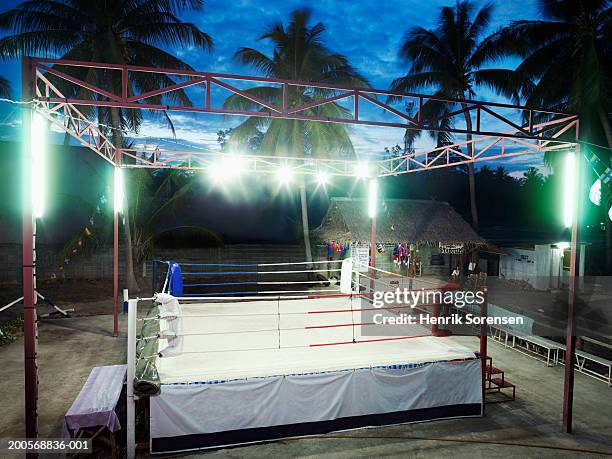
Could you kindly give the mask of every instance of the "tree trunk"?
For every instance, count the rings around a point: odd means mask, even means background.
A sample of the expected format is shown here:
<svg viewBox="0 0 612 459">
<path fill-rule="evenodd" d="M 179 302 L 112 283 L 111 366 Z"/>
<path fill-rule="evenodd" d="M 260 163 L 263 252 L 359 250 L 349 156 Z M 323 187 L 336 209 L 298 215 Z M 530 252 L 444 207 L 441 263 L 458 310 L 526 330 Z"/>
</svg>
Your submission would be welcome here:
<svg viewBox="0 0 612 459">
<path fill-rule="evenodd" d="M 473 228 L 477 231 L 479 226 L 476 196 L 475 176 L 474 163 L 470 162 L 468 165 L 468 174 L 470 198 L 470 208 Z M 466 123 L 466 129 L 471 132 L 472 129 L 472 125 L 470 113 L 465 110 L 464 115 Z M 468 142 L 468 153 L 470 157 L 473 157 L 474 149 L 474 145 Z M 469 142 L 473 139 L 471 134 L 467 134 L 465 139 Z M 462 104 L 463 108 L 467 108 L 467 104 Z"/>
<path fill-rule="evenodd" d="M 126 277 L 127 287 L 130 292 L 139 292 L 140 288 L 135 277 L 134 270 L 130 214 L 127 187 L 124 182 L 124 198 L 123 207 L 124 237 L 126 268 Z M 122 136 L 120 132 L 120 121 L 118 108 L 111 108 L 111 117 L 113 128 L 113 142 L 117 148 L 121 148 L 122 144 Z"/>
<path fill-rule="evenodd" d="M 612 148 L 612 131 L 608 117 L 601 106 L 598 109 L 598 114 L 608 143 L 608 147 Z"/>
<path fill-rule="evenodd" d="M 305 185 L 305 181 L 302 179 L 300 183 L 300 191 L 301 211 L 302 219 L 303 235 L 305 247 L 305 255 L 308 269 L 312 268 L 312 258 L 310 240 L 309 231 L 307 199 L 306 189 Z"/>
</svg>

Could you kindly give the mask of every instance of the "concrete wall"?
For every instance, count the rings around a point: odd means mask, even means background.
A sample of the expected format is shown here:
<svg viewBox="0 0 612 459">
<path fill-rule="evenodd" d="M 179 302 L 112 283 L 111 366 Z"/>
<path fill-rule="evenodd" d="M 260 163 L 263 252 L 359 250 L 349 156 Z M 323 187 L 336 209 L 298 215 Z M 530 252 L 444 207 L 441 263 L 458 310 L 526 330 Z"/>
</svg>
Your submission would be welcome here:
<svg viewBox="0 0 612 459">
<path fill-rule="evenodd" d="M 97 252 L 91 255 L 87 254 L 74 256 L 68 264 L 62 265 L 60 258 L 61 246 L 49 245 L 38 245 L 36 254 L 37 274 L 38 279 L 60 278 L 63 274 L 68 279 L 89 279 L 112 278 L 113 271 L 112 260 L 112 249 Z M 22 272 L 22 248 L 20 244 L 0 244 L 0 259 L 2 263 L 0 270 L 0 282 L 21 282 Z M 120 260 L 120 266 L 123 267 L 123 260 Z M 58 268 L 63 265 L 64 271 Z"/>
<path fill-rule="evenodd" d="M 500 263 L 499 268 L 500 275 L 509 279 L 522 280 L 527 282 L 532 286 L 537 289 L 545 290 L 551 288 L 559 288 L 563 282 L 563 277 L 568 273 L 564 273 L 562 266 L 564 253 L 562 249 L 555 248 L 548 244 L 542 245 L 535 245 L 534 249 L 507 249 L 508 253 L 500 256 Z M 584 257 L 585 246 L 581 246 L 581 255 Z M 583 260 L 582 267 L 580 275 L 584 275 L 584 259 Z M 565 256 L 570 256 L 568 251 Z"/>
<path fill-rule="evenodd" d="M 305 257 L 303 248 L 296 245 L 245 245 L 229 245 L 218 248 L 167 249 L 158 251 L 154 257 L 179 261 L 218 263 L 222 262 L 239 263 L 253 263 L 303 261 Z M 64 267 L 63 273 L 58 268 L 61 264 L 59 258 L 61 247 L 57 246 L 39 245 L 37 249 L 37 277 L 43 280 L 64 275 L 66 279 L 110 279 L 113 275 L 113 263 L 112 248 L 97 251 L 92 254 L 75 255 Z M 0 244 L 0 258 L 3 262 L 0 272 L 0 282 L 21 282 L 22 249 L 20 244 Z M 121 276 L 124 271 L 123 247 L 120 247 L 119 272 Z M 142 275 L 142 266 L 138 266 L 137 275 Z M 150 262 L 146 265 L 146 270 L 150 271 Z"/>
<path fill-rule="evenodd" d="M 500 258 L 500 275 L 510 279 L 529 281 L 534 279 L 537 275 L 536 266 L 536 255 L 534 250 L 524 249 L 513 249 L 507 249 L 508 254 L 502 255 Z"/>
</svg>

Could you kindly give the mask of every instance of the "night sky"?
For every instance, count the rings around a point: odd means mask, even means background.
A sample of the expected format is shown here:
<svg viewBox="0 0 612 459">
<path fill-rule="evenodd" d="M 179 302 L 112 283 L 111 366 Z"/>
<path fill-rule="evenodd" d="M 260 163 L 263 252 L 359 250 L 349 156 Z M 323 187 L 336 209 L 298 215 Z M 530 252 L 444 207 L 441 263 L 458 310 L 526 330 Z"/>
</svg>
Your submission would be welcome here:
<svg viewBox="0 0 612 459">
<path fill-rule="evenodd" d="M 312 23 L 320 21 L 326 25 L 325 42 L 331 50 L 346 55 L 351 63 L 368 79 L 374 88 L 388 89 L 391 81 L 405 73 L 406 67 L 398 57 L 399 46 L 407 29 L 417 24 L 428 28 L 434 27 L 440 6 L 453 4 L 448 0 L 410 0 L 358 1 L 320 0 L 309 2 L 294 0 L 241 1 L 207 0 L 203 11 L 189 14 L 184 20 L 193 22 L 214 39 L 214 51 L 209 54 L 193 49 L 170 50 L 198 70 L 240 74 L 255 74 L 256 70 L 234 62 L 233 54 L 241 46 L 254 47 L 267 53 L 271 51 L 269 43 L 257 41 L 257 37 L 271 24 L 280 21 L 286 22 L 292 10 L 306 6 L 312 9 Z M 237 125 L 240 119 L 208 115 L 173 114 L 172 119 L 176 128 L 178 140 L 195 146 L 216 149 L 217 130 Z M 350 133 L 358 155 L 364 157 L 382 153 L 383 149 L 402 142 L 403 130 L 388 128 L 352 127 Z M 491 31 L 515 19 L 534 19 L 538 13 L 535 0 L 513 1 L 496 1 Z M 19 133 L 19 110 L 13 105 L 0 102 L 0 140 L 17 140 Z M 160 119 L 148 119 L 143 125 L 140 135 L 144 142 L 164 143 L 158 138 L 171 138 L 171 132 Z M 503 162 L 504 167 L 519 177 L 528 166 L 535 166 L 546 172 L 541 155 L 512 158 Z M 14 99 L 19 95 L 19 64 L 16 60 L 2 63 L 0 74 L 12 80 Z M 481 91 L 476 98 L 487 100 L 503 100 L 488 91 Z M 6 10 L 19 2 L 0 1 L 0 9 Z M 416 146 L 427 147 L 431 141 L 424 135 Z M 504 61 L 496 66 L 511 68 L 516 62 Z M 475 1 L 480 7 L 484 2 Z"/>
</svg>

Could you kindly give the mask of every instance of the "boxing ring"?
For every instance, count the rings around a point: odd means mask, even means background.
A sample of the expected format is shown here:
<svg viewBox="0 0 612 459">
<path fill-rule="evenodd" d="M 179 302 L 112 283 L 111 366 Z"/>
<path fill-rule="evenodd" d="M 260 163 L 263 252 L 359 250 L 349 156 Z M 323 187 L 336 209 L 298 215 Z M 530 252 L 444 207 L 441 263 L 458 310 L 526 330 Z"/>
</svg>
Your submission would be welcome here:
<svg viewBox="0 0 612 459">
<path fill-rule="evenodd" d="M 483 415 L 481 359 L 471 350 L 446 337 L 435 336 L 435 328 L 417 324 L 403 327 L 400 335 L 387 336 L 366 314 L 380 309 L 373 306 L 366 284 L 384 281 L 353 270 L 351 262 L 328 271 L 340 273 L 339 287 L 328 281 L 327 291 L 318 284 L 307 284 L 307 290 L 297 290 L 294 284 L 284 284 L 288 290 L 238 291 L 236 295 L 177 296 L 176 284 L 181 272 L 170 262 L 164 285 L 166 291 L 152 296 L 153 306 L 145 315 L 138 315 L 139 300 L 129 300 L 128 339 L 128 380 L 135 383 L 128 385 L 128 441 L 134 438 L 134 399 L 148 400 L 150 453 L 164 453 L 233 445 L 364 427 Z M 279 276 L 294 275 L 299 270 L 277 264 Z M 311 279 L 325 268 L 313 264 L 306 278 Z M 419 305 L 418 311 L 434 310 L 428 305 Z"/>
</svg>

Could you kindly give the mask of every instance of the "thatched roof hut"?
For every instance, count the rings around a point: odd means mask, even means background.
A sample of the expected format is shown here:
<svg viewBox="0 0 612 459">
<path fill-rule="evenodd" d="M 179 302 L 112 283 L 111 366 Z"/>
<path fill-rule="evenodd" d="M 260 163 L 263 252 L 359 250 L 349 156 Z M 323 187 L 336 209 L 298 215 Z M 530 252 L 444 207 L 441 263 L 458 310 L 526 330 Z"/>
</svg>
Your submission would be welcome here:
<svg viewBox="0 0 612 459">
<path fill-rule="evenodd" d="M 469 248 L 485 246 L 487 242 L 478 235 L 466 221 L 446 202 L 422 200 L 394 199 L 387 199 L 380 205 L 377 220 L 377 243 L 389 244 L 404 242 L 426 244 L 462 244 Z M 316 242 L 334 241 L 341 242 L 369 242 L 371 237 L 371 223 L 368 214 L 368 199 L 344 198 L 332 198 L 330 206 L 321 225 L 311 233 Z"/>
</svg>

